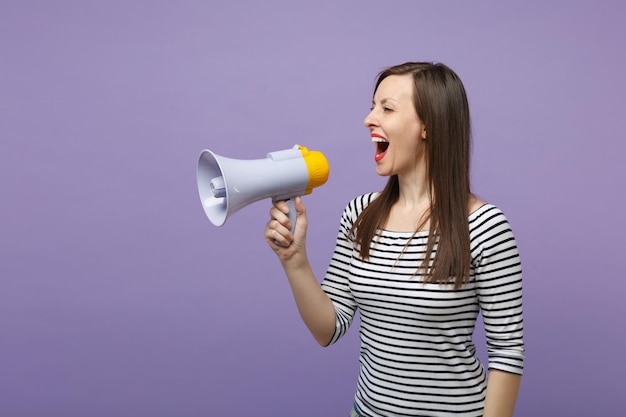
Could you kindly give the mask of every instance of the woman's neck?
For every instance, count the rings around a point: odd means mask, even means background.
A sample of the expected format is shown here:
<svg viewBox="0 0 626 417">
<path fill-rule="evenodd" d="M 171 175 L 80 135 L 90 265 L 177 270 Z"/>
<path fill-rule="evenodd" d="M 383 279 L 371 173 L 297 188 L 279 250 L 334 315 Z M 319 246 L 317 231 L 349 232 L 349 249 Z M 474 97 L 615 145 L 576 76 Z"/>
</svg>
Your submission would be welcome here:
<svg viewBox="0 0 626 417">
<path fill-rule="evenodd" d="M 432 191 L 431 186 L 428 181 L 424 164 L 420 164 L 420 166 L 416 167 L 416 170 L 407 175 L 398 175 L 399 194 L 398 203 L 402 206 L 408 209 L 430 207 L 433 194 Z"/>
</svg>

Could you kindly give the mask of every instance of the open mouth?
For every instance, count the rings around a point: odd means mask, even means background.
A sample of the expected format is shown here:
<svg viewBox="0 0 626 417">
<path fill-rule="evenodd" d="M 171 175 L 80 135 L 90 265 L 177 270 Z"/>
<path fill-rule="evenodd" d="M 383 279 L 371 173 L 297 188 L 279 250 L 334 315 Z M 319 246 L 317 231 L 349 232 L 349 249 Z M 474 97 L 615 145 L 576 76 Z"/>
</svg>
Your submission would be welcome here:
<svg viewBox="0 0 626 417">
<path fill-rule="evenodd" d="M 377 162 L 383 159 L 386 154 L 389 147 L 389 142 L 385 139 L 377 135 L 372 135 L 372 140 L 376 145 L 376 152 L 375 159 Z"/>
</svg>

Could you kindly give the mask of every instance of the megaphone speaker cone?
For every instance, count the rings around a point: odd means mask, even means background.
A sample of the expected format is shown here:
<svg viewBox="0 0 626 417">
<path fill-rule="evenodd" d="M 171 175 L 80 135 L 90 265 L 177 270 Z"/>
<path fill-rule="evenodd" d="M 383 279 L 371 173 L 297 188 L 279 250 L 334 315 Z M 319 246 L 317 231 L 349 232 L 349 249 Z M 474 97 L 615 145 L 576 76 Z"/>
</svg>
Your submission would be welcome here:
<svg viewBox="0 0 626 417">
<path fill-rule="evenodd" d="M 197 183 L 201 201 L 205 213 L 211 222 L 216 226 L 220 226 L 226 221 L 228 210 L 228 203 L 225 179 L 222 174 L 222 170 L 219 164 L 217 156 L 212 152 L 208 150 L 204 150 L 200 155 L 197 168 Z"/>
</svg>

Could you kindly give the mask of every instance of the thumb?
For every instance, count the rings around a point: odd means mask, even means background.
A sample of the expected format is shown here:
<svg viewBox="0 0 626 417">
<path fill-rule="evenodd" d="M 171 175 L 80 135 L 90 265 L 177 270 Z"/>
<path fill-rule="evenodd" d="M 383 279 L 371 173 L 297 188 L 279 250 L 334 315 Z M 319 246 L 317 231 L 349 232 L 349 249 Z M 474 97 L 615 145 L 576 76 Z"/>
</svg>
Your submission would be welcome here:
<svg viewBox="0 0 626 417">
<path fill-rule="evenodd" d="M 297 214 L 296 226 L 294 230 L 294 236 L 296 240 L 300 240 L 306 235 L 306 231 L 308 226 L 308 220 L 306 214 L 306 208 L 301 198 L 302 197 L 296 197 L 295 202 L 294 200 L 295 205 L 295 209 Z"/>
<path fill-rule="evenodd" d="M 306 208 L 300 196 L 297 196 L 295 200 L 295 206 L 298 217 L 302 216 L 306 216 Z"/>
</svg>

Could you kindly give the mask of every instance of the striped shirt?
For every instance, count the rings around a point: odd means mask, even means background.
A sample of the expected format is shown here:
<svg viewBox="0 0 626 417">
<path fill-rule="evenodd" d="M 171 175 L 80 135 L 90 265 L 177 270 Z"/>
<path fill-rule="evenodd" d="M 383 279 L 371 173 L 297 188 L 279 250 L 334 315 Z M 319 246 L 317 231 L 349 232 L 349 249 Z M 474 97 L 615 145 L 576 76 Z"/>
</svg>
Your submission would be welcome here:
<svg viewBox="0 0 626 417">
<path fill-rule="evenodd" d="M 425 255 L 428 232 L 408 232 L 378 231 L 371 248 L 369 260 L 361 259 L 350 229 L 361 211 L 378 194 L 373 193 L 360 196 L 350 202 L 342 215 L 336 247 L 322 286 L 333 302 L 336 313 L 336 329 L 330 343 L 335 342 L 346 333 L 358 308 L 360 312 L 360 368 L 355 399 L 357 410 L 364 416 L 482 416 L 486 389 L 486 371 L 478 359 L 472 337 L 478 313 L 482 311 L 490 368 L 518 374 L 522 374 L 524 355 L 523 336 L 521 263 L 513 234 L 505 215 L 496 207 L 487 203 L 469 215 L 471 254 L 470 282 L 456 291 L 452 285 L 424 283 L 417 271 Z"/>
</svg>

